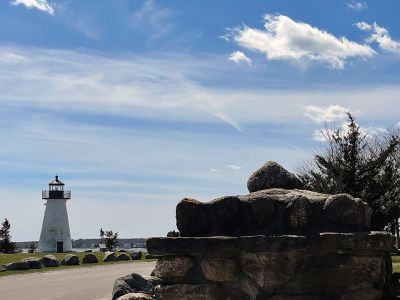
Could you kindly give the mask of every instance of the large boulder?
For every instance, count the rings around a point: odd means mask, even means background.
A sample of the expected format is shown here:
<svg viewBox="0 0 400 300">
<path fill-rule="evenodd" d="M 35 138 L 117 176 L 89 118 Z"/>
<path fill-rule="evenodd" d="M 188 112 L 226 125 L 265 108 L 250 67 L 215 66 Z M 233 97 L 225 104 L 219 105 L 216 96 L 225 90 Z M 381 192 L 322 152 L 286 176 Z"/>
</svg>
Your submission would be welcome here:
<svg viewBox="0 0 400 300">
<path fill-rule="evenodd" d="M 119 278 L 115 280 L 112 295 L 112 300 L 115 300 L 122 296 L 130 293 L 141 292 L 150 295 L 154 295 L 154 288 L 162 282 L 159 278 L 152 276 L 142 276 L 133 272 L 132 274 Z"/>
<path fill-rule="evenodd" d="M 269 161 L 260 168 L 253 173 L 249 178 L 247 182 L 247 186 L 250 193 L 266 189 L 276 188 L 291 189 L 301 188 L 302 184 L 300 180 L 292 173 L 289 172 L 277 163 L 272 161 Z"/>
<path fill-rule="evenodd" d="M 29 268 L 32 269 L 40 269 L 45 267 L 43 262 L 42 259 L 35 257 L 30 257 L 22 259 L 23 262 L 27 262 L 29 264 Z"/>
<path fill-rule="evenodd" d="M 63 259 L 61 263 L 64 265 L 78 265 L 80 264 L 80 260 L 78 256 L 71 254 L 67 254 L 64 259 Z"/>
<path fill-rule="evenodd" d="M 125 253 L 122 253 L 117 256 L 117 261 L 128 261 L 130 260 L 130 256 L 129 255 Z"/>
<path fill-rule="evenodd" d="M 105 252 L 103 260 L 103 262 L 110 262 L 117 261 L 117 257 L 115 253 L 113 252 Z"/>
<path fill-rule="evenodd" d="M 324 215 L 332 222 L 341 226 L 353 227 L 356 228 L 362 226 L 368 222 L 371 218 L 372 210 L 361 201 L 361 199 L 355 199 L 347 194 L 339 194 L 331 196 L 325 201 L 324 206 Z"/>
<path fill-rule="evenodd" d="M 83 264 L 94 263 L 98 263 L 98 259 L 97 259 L 96 255 L 95 255 L 91 253 L 84 255 L 83 260 L 82 258 L 82 262 Z"/>
<path fill-rule="evenodd" d="M 54 255 L 47 255 L 42 258 L 42 261 L 45 267 L 59 267 L 60 265 L 60 263 Z"/>
<path fill-rule="evenodd" d="M 177 206 L 176 211 L 177 226 L 182 237 L 215 236 L 225 236 L 277 234 L 309 234 L 327 231 L 340 232 L 369 231 L 370 226 L 371 210 L 365 202 L 346 194 L 332 196 L 303 190 L 267 189 L 241 196 L 226 196 L 204 203 L 191 199 L 184 198 Z"/>
<path fill-rule="evenodd" d="M 141 260 L 142 258 L 142 252 L 140 251 L 138 252 L 134 252 L 130 253 L 131 259 L 134 260 Z"/>
<path fill-rule="evenodd" d="M 29 270 L 29 264 L 26 262 L 14 262 L 6 264 L 5 263 L 4 267 L 7 271 L 18 270 Z"/>
</svg>

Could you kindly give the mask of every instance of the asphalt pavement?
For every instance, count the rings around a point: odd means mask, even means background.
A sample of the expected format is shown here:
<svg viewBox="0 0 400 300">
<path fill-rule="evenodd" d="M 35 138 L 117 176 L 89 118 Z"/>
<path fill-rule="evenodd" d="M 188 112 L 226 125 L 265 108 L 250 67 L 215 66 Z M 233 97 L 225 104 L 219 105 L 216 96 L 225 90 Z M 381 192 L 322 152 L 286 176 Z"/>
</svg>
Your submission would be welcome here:
<svg viewBox="0 0 400 300">
<path fill-rule="evenodd" d="M 114 281 L 117 278 L 135 272 L 144 275 L 149 275 L 155 266 L 155 261 L 147 262 L 136 262 L 88 267 L 47 272 L 5 276 L 0 278 L 0 299 L 3 300 L 100 300 L 110 300 Z"/>
</svg>

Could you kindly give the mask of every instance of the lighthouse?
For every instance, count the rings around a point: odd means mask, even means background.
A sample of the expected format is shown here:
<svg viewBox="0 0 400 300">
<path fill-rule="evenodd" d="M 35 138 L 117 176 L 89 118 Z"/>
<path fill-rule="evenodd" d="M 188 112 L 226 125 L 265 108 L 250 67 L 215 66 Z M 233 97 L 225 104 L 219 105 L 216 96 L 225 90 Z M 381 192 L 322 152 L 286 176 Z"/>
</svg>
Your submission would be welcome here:
<svg viewBox="0 0 400 300">
<path fill-rule="evenodd" d="M 46 206 L 39 243 L 39 251 L 44 252 L 63 252 L 72 251 L 72 245 L 66 203 L 71 197 L 71 191 L 64 191 L 64 183 L 59 180 L 58 176 L 55 176 L 55 179 L 49 183 L 49 189 L 42 191 L 42 199 L 46 201 L 45 206 Z"/>
</svg>

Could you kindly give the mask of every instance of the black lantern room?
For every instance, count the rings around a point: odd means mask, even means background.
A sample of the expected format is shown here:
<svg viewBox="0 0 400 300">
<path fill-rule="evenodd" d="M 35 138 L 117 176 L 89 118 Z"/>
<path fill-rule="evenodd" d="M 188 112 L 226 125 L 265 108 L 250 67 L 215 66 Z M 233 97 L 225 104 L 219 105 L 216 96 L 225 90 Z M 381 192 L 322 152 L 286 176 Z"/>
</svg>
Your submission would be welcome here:
<svg viewBox="0 0 400 300">
<path fill-rule="evenodd" d="M 59 179 L 57 175 L 56 175 L 54 180 L 49 183 L 49 189 L 47 190 L 43 190 L 42 193 L 42 199 L 70 199 L 71 197 L 71 191 L 64 191 L 64 186 L 65 184 L 61 181 Z"/>
</svg>

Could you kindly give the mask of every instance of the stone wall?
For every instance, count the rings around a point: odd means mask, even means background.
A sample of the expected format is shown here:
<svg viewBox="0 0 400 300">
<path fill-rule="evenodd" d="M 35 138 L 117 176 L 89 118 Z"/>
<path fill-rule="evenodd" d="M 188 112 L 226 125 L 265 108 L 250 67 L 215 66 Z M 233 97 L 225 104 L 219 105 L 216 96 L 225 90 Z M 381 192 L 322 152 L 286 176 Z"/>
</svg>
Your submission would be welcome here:
<svg viewBox="0 0 400 300">
<path fill-rule="evenodd" d="M 390 294 L 390 288 L 387 284 L 390 280 L 392 270 L 390 257 L 388 253 L 391 246 L 390 238 L 386 233 L 374 232 L 370 233 L 322 233 L 312 236 L 297 236 L 293 235 L 271 236 L 176 238 L 153 238 L 148 240 L 148 252 L 154 255 L 161 255 L 154 271 L 154 275 L 160 278 L 163 284 L 155 289 L 157 299 L 357 299 L 381 299 Z"/>
<path fill-rule="evenodd" d="M 316 299 L 333 300 L 367 300 L 392 299 L 391 281 L 392 265 L 389 253 L 392 245 L 390 235 L 383 232 L 370 232 L 371 209 L 365 202 L 346 194 L 328 195 L 298 189 L 302 183 L 293 175 L 274 162 L 268 162 L 251 176 L 248 181 L 249 195 L 225 196 L 205 203 L 185 198 L 177 205 L 176 219 L 180 237 L 150 238 L 147 242 L 147 248 L 150 255 L 159 257 L 152 277 L 144 278 L 136 274 L 118 279 L 114 288 L 113 300 L 125 294 L 124 299 L 144 299 L 235 300 L 252 299 L 312 300 Z"/>
</svg>

